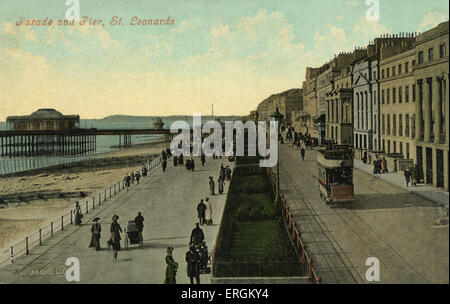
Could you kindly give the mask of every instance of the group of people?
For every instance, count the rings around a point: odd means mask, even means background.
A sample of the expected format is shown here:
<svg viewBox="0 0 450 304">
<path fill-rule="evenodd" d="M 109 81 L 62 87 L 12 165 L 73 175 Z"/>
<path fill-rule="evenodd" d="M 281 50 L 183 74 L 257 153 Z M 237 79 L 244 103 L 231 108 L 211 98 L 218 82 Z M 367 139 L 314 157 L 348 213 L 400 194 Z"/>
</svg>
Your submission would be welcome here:
<svg viewBox="0 0 450 304">
<path fill-rule="evenodd" d="M 373 173 L 376 174 L 386 173 L 388 172 L 388 168 L 386 159 L 384 157 L 382 158 L 377 158 L 374 162 L 374 168 Z M 367 160 L 366 161 L 367 163 Z"/>
<path fill-rule="evenodd" d="M 119 216 L 117 215 L 113 215 L 111 224 L 110 229 L 110 238 L 107 242 L 108 249 L 112 249 L 114 254 L 113 257 L 113 262 L 117 262 L 118 251 L 122 250 L 121 249 L 120 241 L 121 241 L 122 228 L 118 222 Z M 100 243 L 102 228 L 99 222 L 100 218 L 96 216 L 92 221 L 93 223 L 91 227 L 91 240 L 89 246 L 91 248 L 95 248 L 96 252 L 102 249 Z M 137 213 L 139 214 L 135 217 L 134 222 L 140 239 L 142 239 L 142 233 L 144 226 L 144 218 L 140 212 Z M 79 206 L 78 201 L 76 204 L 76 211 Z M 80 209 L 77 213 L 81 213 Z"/>
<path fill-rule="evenodd" d="M 208 197 L 204 199 L 201 199 L 199 204 L 197 206 L 197 213 L 200 225 L 210 225 L 213 223 L 212 216 L 212 207 L 211 202 L 210 202 Z"/>
<path fill-rule="evenodd" d="M 123 180 L 124 184 L 127 188 L 128 191 L 128 188 L 136 181 L 138 185 L 139 184 L 141 179 L 141 176 L 146 176 L 147 174 L 147 169 L 145 165 L 139 170 L 133 171 L 132 170 L 131 174 L 127 174 L 124 178 Z"/>
<path fill-rule="evenodd" d="M 406 188 L 407 186 L 408 188 L 410 181 L 412 186 L 417 186 L 417 183 L 419 179 L 419 171 L 420 173 L 417 163 L 409 168 L 406 168 L 404 172 L 405 181 L 406 183 Z"/>
<path fill-rule="evenodd" d="M 192 230 L 188 250 L 185 255 L 185 260 L 187 264 L 187 275 L 190 279 L 190 283 L 194 285 L 194 279 L 197 284 L 200 284 L 200 273 L 207 273 L 207 266 L 209 259 L 208 248 L 205 239 L 203 230 L 199 227 L 199 223 L 196 223 L 196 227 Z M 174 247 L 167 247 L 167 254 L 165 260 L 167 265 L 166 270 L 166 276 L 164 282 L 166 284 L 176 284 L 176 275 L 178 268 L 178 263 L 174 261 L 173 255 Z"/>
<path fill-rule="evenodd" d="M 161 165 L 164 173 L 167 168 L 167 161 L 172 155 L 172 154 L 169 147 L 161 152 L 161 156 L 162 160 Z"/>
</svg>

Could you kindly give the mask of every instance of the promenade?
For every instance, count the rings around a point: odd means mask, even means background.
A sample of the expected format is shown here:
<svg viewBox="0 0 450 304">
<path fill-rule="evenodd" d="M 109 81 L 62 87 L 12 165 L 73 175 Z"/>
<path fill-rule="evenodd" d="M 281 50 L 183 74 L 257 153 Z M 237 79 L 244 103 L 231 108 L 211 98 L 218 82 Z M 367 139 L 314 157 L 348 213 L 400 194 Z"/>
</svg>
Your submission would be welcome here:
<svg viewBox="0 0 450 304">
<path fill-rule="evenodd" d="M 305 161 L 301 160 L 299 151 L 282 144 L 280 150 L 280 187 L 285 196 L 309 255 L 313 261 L 313 265 L 320 278 L 322 283 L 368 283 L 365 274 L 368 268 L 365 264 L 367 257 L 377 257 L 380 262 L 380 283 L 449 283 L 449 238 L 448 209 L 415 193 L 387 181 L 388 174 L 383 178 L 371 174 L 356 162 L 354 173 L 355 201 L 348 205 L 328 205 L 320 198 L 317 177 L 316 150 L 306 150 Z"/>
<path fill-rule="evenodd" d="M 190 235 L 197 219 L 196 207 L 201 198 L 209 197 L 212 204 L 214 225 L 202 227 L 209 250 L 212 250 L 219 227 L 229 183 L 225 183 L 225 194 L 209 196 L 208 176 L 218 177 L 220 163 L 229 163 L 225 160 L 208 158 L 203 168 L 199 159 L 195 157 L 196 167 L 195 172 L 186 172 L 184 166 L 173 167 L 172 159 L 168 160 L 168 169 L 163 173 L 160 166 L 150 171 L 150 175 L 140 180 L 141 184 L 134 186 L 128 191 L 124 190 L 84 216 L 82 227 L 66 226 L 64 231 L 59 232 L 44 242 L 42 246 L 32 247 L 30 255 L 17 258 L 14 263 L 0 269 L 0 283 L 68 283 L 61 269 L 66 269 L 65 262 L 68 257 L 77 257 L 80 262 L 80 283 L 163 283 L 166 266 L 165 259 L 167 246 L 174 247 L 174 259 L 179 265 L 176 283 L 190 283 L 186 273 L 185 253 L 188 249 Z M 144 217 L 144 244 L 142 248 L 137 245 L 130 245 L 128 249 L 123 249 L 119 252 L 117 263 L 113 263 L 113 252 L 104 248 L 110 235 L 109 230 L 112 216 L 116 214 L 120 216 L 119 222 L 124 230 L 128 221 L 133 219 L 139 211 Z M 103 250 L 97 252 L 92 248 L 88 248 L 91 236 L 91 219 L 97 216 L 101 218 L 102 232 L 101 245 Z M 210 283 L 210 275 L 201 275 L 201 283 Z"/>
</svg>

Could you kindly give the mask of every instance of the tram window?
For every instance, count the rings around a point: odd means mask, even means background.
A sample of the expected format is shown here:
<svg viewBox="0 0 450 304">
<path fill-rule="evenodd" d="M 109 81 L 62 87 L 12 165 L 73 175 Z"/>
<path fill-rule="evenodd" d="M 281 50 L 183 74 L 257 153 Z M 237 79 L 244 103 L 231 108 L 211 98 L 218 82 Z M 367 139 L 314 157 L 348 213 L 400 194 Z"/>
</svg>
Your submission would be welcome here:
<svg viewBox="0 0 450 304">
<path fill-rule="evenodd" d="M 342 168 L 338 168 L 330 170 L 330 183 L 333 184 L 352 184 L 352 168 L 350 167 L 346 167 Z"/>
</svg>

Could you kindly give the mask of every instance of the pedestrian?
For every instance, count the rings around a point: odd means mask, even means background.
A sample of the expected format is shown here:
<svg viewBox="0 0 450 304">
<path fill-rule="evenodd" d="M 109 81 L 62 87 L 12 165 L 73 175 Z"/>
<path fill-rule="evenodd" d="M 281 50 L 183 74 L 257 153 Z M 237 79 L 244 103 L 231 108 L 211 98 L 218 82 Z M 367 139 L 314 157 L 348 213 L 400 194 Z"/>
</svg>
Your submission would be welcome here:
<svg viewBox="0 0 450 304">
<path fill-rule="evenodd" d="M 205 214 L 204 216 L 205 222 L 207 225 L 211 225 L 213 223 L 212 216 L 212 206 L 209 200 L 209 198 L 206 198 L 204 204 L 206 208 L 205 210 Z"/>
<path fill-rule="evenodd" d="M 416 187 L 417 185 L 417 174 L 414 166 L 411 166 L 410 170 L 411 176 L 411 185 Z"/>
<path fill-rule="evenodd" d="M 140 175 L 139 171 L 136 171 L 135 177 L 137 182 L 138 185 L 140 182 Z"/>
<path fill-rule="evenodd" d="M 404 172 L 405 181 L 406 183 L 406 187 L 408 187 L 409 181 L 410 183 L 411 173 L 407 167 Z"/>
<path fill-rule="evenodd" d="M 218 181 L 218 190 L 220 194 L 222 194 L 224 190 L 224 179 L 221 177 L 223 176 L 219 176 Z"/>
<path fill-rule="evenodd" d="M 115 214 L 112 218 L 112 223 L 110 228 L 111 236 L 109 243 L 112 247 L 114 252 L 113 262 L 117 262 L 117 258 L 118 252 L 121 248 L 120 243 L 121 238 L 120 233 L 122 233 L 122 229 L 119 223 L 118 222 L 119 216 Z"/>
<path fill-rule="evenodd" d="M 383 157 L 382 162 L 381 160 L 382 173 L 384 173 L 388 172 L 387 163 L 386 159 Z"/>
<path fill-rule="evenodd" d="M 225 170 L 226 176 L 226 180 L 230 180 L 231 178 L 231 170 L 229 166 L 227 166 Z"/>
<path fill-rule="evenodd" d="M 185 259 L 187 263 L 187 274 L 190 279 L 190 283 L 194 285 L 194 276 L 197 284 L 200 284 L 200 256 L 196 249 L 191 245 L 186 253 Z"/>
<path fill-rule="evenodd" d="M 195 246 L 200 246 L 200 245 L 204 240 L 204 235 L 203 230 L 199 227 L 199 223 L 196 223 L 196 227 L 192 230 L 190 238 L 190 243 Z"/>
<path fill-rule="evenodd" d="M 174 249 L 172 248 L 174 247 L 168 247 L 167 250 L 167 254 L 165 259 L 166 263 L 167 264 L 165 277 L 164 284 L 176 284 L 176 274 L 178 267 L 178 263 L 175 262 L 172 254 Z"/>
<path fill-rule="evenodd" d="M 94 223 L 91 227 L 91 233 L 92 233 L 91 237 L 91 241 L 89 247 L 95 247 L 96 251 L 100 250 L 101 249 L 100 247 L 101 229 L 102 231 L 101 226 L 98 222 L 100 219 L 101 218 L 97 217 L 92 220 Z"/>
<path fill-rule="evenodd" d="M 202 167 L 204 167 L 206 160 L 205 155 L 202 151 L 201 158 Z"/>
<path fill-rule="evenodd" d="M 224 178 L 225 180 L 225 169 L 223 165 L 223 164 L 220 165 L 220 169 L 219 176 L 221 176 L 223 180 Z"/>
<path fill-rule="evenodd" d="M 182 153 L 181 152 L 178 158 L 178 163 L 179 165 L 183 165 L 184 163 L 184 157 Z"/>
<path fill-rule="evenodd" d="M 162 169 L 164 173 L 167 167 L 167 162 L 168 161 L 164 160 L 162 162 Z"/>
<path fill-rule="evenodd" d="M 362 160 L 365 165 L 367 162 L 367 153 L 368 152 L 364 151 Z"/>
<path fill-rule="evenodd" d="M 212 176 L 209 177 L 209 178 L 210 194 L 213 195 L 214 195 L 215 185 L 214 181 Z"/>
<path fill-rule="evenodd" d="M 206 208 L 207 208 L 205 204 L 203 199 L 202 198 L 200 202 L 197 206 L 197 211 L 200 225 L 204 225 L 205 223 L 205 216 Z"/>
<path fill-rule="evenodd" d="M 134 172 L 131 172 L 131 183 L 134 184 L 135 176 Z"/>
<path fill-rule="evenodd" d="M 74 214 L 75 212 L 75 226 L 81 226 L 83 216 L 82 212 L 81 207 L 78 201 L 76 201 L 75 209 Z"/>
<path fill-rule="evenodd" d="M 178 158 L 179 157 L 175 156 L 173 158 L 173 163 L 174 167 L 178 165 Z"/>
<path fill-rule="evenodd" d="M 138 229 L 140 243 L 143 244 L 143 238 L 142 234 L 144 226 L 143 221 L 144 223 L 144 218 L 141 213 L 142 212 L 138 212 L 138 214 L 135 218 L 134 221 L 136 225 L 137 231 Z"/>
<path fill-rule="evenodd" d="M 193 158 L 191 158 L 191 171 L 194 172 L 195 168 L 195 163 Z"/>
<path fill-rule="evenodd" d="M 167 160 L 167 155 L 166 151 L 163 150 L 161 153 L 162 158 L 163 160 Z"/>
<path fill-rule="evenodd" d="M 305 149 L 302 147 L 301 146 L 300 152 L 302 160 L 304 160 L 305 154 Z"/>
</svg>

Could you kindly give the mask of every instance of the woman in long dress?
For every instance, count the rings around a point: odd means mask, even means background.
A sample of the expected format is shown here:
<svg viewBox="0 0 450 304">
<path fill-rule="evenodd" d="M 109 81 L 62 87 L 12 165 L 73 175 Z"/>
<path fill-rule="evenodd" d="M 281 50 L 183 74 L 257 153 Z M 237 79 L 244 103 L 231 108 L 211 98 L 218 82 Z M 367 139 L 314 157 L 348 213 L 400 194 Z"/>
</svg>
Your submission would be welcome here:
<svg viewBox="0 0 450 304">
<path fill-rule="evenodd" d="M 122 230 L 120 224 L 116 221 L 120 218 L 118 217 L 120 216 L 114 215 L 112 219 L 113 221 L 110 228 L 111 236 L 110 243 L 113 249 L 114 253 L 113 261 L 117 261 L 117 256 L 118 252 L 121 248 L 120 246 L 120 242 L 121 238 L 120 233 L 122 233 Z"/>
<path fill-rule="evenodd" d="M 101 230 L 101 226 L 98 222 L 99 218 L 98 217 L 94 219 L 93 220 L 94 224 L 92 225 L 91 230 L 92 235 L 91 236 L 91 241 L 89 247 L 95 247 L 96 251 L 100 250 L 100 246 Z"/>
<path fill-rule="evenodd" d="M 76 202 L 75 211 L 75 226 L 80 226 L 82 222 L 82 220 L 81 220 L 83 216 L 82 212 L 81 207 L 78 201 Z"/>
<path fill-rule="evenodd" d="M 212 206 L 209 200 L 209 198 L 206 198 L 204 203 L 206 206 L 205 213 L 205 217 L 206 223 L 207 225 L 211 225 L 213 223 L 212 218 Z"/>
<path fill-rule="evenodd" d="M 222 194 L 224 189 L 224 178 L 223 180 L 222 176 L 219 176 L 218 181 L 218 190 L 220 194 Z"/>
<path fill-rule="evenodd" d="M 166 270 L 166 274 L 164 282 L 164 284 L 176 284 L 176 274 L 178 267 L 178 263 L 175 262 L 173 256 L 172 257 L 173 247 L 168 247 L 167 250 L 167 255 L 165 259 L 167 265 Z"/>
</svg>

